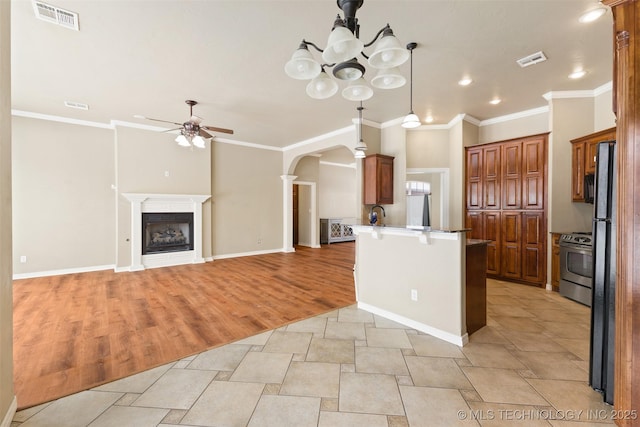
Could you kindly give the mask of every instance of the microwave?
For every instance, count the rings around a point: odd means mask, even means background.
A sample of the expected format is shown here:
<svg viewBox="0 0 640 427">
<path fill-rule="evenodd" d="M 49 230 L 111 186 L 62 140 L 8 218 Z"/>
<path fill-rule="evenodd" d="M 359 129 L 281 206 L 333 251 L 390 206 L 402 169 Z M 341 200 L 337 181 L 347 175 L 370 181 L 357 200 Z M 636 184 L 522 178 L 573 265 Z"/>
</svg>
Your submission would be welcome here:
<svg viewBox="0 0 640 427">
<path fill-rule="evenodd" d="M 595 176 L 592 174 L 587 174 L 584 178 L 584 197 L 585 203 L 594 204 L 595 188 Z"/>
</svg>

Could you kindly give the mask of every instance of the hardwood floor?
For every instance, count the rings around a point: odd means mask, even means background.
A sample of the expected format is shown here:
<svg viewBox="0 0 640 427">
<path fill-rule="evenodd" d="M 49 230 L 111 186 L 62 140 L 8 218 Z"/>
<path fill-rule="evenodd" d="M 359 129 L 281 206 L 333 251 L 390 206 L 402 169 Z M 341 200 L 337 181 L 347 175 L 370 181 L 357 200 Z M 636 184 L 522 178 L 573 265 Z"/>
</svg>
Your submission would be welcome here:
<svg viewBox="0 0 640 427">
<path fill-rule="evenodd" d="M 160 268 L 128 273 L 105 271 L 19 280 L 14 281 L 14 382 L 19 408 L 25 408 L 83 390 L 270 329 L 355 303 L 355 292 L 353 278 L 355 245 L 352 241 L 314 249 L 298 247 L 294 253 L 282 253 L 218 260 L 211 263 Z"/>
</svg>

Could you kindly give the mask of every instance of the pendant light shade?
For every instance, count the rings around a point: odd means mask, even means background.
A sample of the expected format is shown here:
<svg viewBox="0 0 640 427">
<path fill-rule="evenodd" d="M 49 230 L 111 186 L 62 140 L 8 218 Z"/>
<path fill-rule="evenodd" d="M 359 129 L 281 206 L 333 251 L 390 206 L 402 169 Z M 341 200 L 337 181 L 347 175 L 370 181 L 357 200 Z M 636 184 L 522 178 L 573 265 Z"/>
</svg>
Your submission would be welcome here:
<svg viewBox="0 0 640 427">
<path fill-rule="evenodd" d="M 373 96 L 373 91 L 367 84 L 365 80 L 362 77 L 357 80 L 350 83 L 342 92 L 343 97 L 348 100 L 353 101 L 363 101 L 368 99 Z"/>
<path fill-rule="evenodd" d="M 381 89 L 393 89 L 401 87 L 406 84 L 406 79 L 399 71 L 397 67 L 392 68 L 379 70 L 377 74 L 371 81 L 372 86 Z"/>
<path fill-rule="evenodd" d="M 405 128 L 415 128 L 421 126 L 421 123 L 417 115 L 411 111 L 403 120 L 401 126 Z"/>
<path fill-rule="evenodd" d="M 341 80 L 352 81 L 356 80 L 360 78 L 364 75 L 365 69 L 354 57 L 348 61 L 343 62 L 335 66 L 333 73 L 335 77 Z"/>
<path fill-rule="evenodd" d="M 193 145 L 198 148 L 204 149 L 206 147 L 204 138 L 198 135 L 197 134 L 192 140 Z"/>
<path fill-rule="evenodd" d="M 401 44 L 393 34 L 393 32 L 389 26 L 387 26 L 384 31 L 381 39 L 377 42 L 373 54 L 370 56 L 368 61 L 371 66 L 375 68 L 382 69 L 396 67 L 406 62 L 409 58 L 409 52 Z"/>
<path fill-rule="evenodd" d="M 323 69 L 317 77 L 310 81 L 306 88 L 306 92 L 311 98 L 318 99 L 326 99 L 336 94 L 338 90 L 338 85 L 336 81 L 330 78 L 327 74 Z"/>
<path fill-rule="evenodd" d="M 364 151 L 360 150 L 356 150 L 355 155 L 354 153 L 354 158 L 358 159 L 362 159 L 366 157 L 366 155 Z"/>
<path fill-rule="evenodd" d="M 320 64 L 314 59 L 306 44 L 302 43 L 299 47 L 293 54 L 290 60 L 285 65 L 285 72 L 289 77 L 300 80 L 306 80 L 314 78 L 320 74 L 321 68 Z"/>
<path fill-rule="evenodd" d="M 356 57 L 362 50 L 365 44 L 357 38 L 355 36 L 345 25 L 343 20 L 338 15 L 328 39 L 327 46 L 322 55 L 323 60 L 328 63 L 340 63 Z"/>
<path fill-rule="evenodd" d="M 191 145 L 189 141 L 185 135 L 181 134 L 174 140 L 178 143 L 178 145 L 185 147 L 190 147 Z"/>
<path fill-rule="evenodd" d="M 417 115 L 413 111 L 412 103 L 413 81 L 412 74 L 413 76 L 413 60 L 412 56 L 413 54 L 413 50 L 417 47 L 417 43 L 412 42 L 407 45 L 407 48 L 410 52 L 411 63 L 410 77 L 410 111 L 408 115 L 403 119 L 401 126 L 405 128 L 413 128 L 420 127 L 421 123 Z"/>
</svg>

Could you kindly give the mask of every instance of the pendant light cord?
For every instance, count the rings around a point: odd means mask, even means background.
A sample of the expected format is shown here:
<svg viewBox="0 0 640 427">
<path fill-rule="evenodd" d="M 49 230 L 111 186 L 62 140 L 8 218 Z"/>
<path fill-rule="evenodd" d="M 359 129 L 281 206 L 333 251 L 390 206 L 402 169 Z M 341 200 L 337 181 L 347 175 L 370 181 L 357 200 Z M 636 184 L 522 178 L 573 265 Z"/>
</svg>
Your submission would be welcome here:
<svg viewBox="0 0 640 427">
<path fill-rule="evenodd" d="M 417 47 L 417 43 L 413 42 L 412 42 L 408 44 L 407 45 L 407 49 L 411 50 L 410 51 L 410 114 L 413 114 L 413 50 Z"/>
</svg>

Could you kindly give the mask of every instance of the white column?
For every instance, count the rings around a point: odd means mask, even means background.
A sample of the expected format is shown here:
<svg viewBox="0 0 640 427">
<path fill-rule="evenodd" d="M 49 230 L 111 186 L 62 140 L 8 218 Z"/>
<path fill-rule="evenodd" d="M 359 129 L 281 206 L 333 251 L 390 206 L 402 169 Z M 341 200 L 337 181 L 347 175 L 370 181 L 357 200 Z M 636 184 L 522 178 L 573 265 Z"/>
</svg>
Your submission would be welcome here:
<svg viewBox="0 0 640 427">
<path fill-rule="evenodd" d="M 294 252 L 293 241 L 293 181 L 298 177 L 294 175 L 282 175 L 281 178 L 283 181 L 283 252 Z"/>
<path fill-rule="evenodd" d="M 205 261 L 202 255 L 202 244 L 203 240 L 202 229 L 203 229 L 202 222 L 202 203 L 207 199 L 200 198 L 193 201 L 193 213 L 194 235 L 194 254 L 193 263 L 204 263 Z"/>
<path fill-rule="evenodd" d="M 130 238 L 131 254 L 131 262 L 130 271 L 135 271 L 144 270 L 145 268 L 142 262 L 142 203 L 147 199 L 147 195 L 129 195 L 128 198 L 131 204 L 131 234 Z"/>
</svg>

